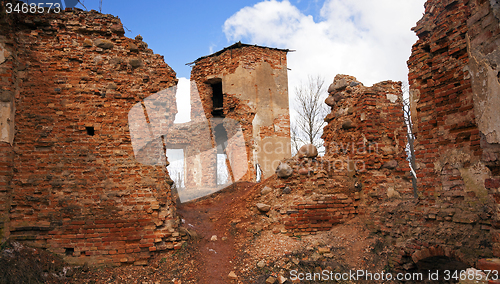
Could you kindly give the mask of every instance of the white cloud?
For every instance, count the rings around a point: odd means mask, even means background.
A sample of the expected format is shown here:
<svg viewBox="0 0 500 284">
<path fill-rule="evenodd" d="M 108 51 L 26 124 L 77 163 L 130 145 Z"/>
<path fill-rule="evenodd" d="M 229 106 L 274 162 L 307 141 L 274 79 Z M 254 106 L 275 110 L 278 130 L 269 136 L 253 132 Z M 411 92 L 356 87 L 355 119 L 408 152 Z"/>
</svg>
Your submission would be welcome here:
<svg viewBox="0 0 500 284">
<path fill-rule="evenodd" d="M 354 76 L 366 85 L 386 80 L 407 80 L 407 69 L 406 64 L 411 52 L 411 47 L 417 39 L 411 29 L 422 16 L 424 0 L 326 0 L 320 11 L 320 16 L 316 22 L 311 15 L 306 15 L 288 1 L 262 1 L 251 7 L 245 7 L 226 20 L 223 29 L 229 42 L 237 41 L 273 47 L 295 49 L 288 56 L 288 67 L 292 69 L 289 73 L 289 92 L 291 96 L 296 85 L 306 80 L 309 75 L 322 75 L 328 84 L 332 82 L 335 75 L 340 73 Z"/>
</svg>

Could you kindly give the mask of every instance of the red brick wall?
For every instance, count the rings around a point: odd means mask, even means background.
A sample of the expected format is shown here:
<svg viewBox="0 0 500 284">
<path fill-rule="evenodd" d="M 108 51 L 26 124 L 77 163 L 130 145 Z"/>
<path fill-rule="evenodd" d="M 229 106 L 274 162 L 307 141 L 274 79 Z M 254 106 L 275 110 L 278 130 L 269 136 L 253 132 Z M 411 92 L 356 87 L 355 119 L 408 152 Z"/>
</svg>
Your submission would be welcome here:
<svg viewBox="0 0 500 284">
<path fill-rule="evenodd" d="M 12 146 L 9 144 L 4 142 L 0 142 L 0 241 L 3 241 L 4 239 L 9 237 L 10 233 L 8 225 L 9 223 L 9 215 L 12 192 L 12 187 L 11 185 L 13 173 L 13 162 L 14 154 Z"/>
<path fill-rule="evenodd" d="M 287 216 L 284 220 L 285 229 L 291 232 L 291 234 L 304 233 L 314 233 L 317 231 L 325 231 L 329 230 L 335 225 L 343 222 L 358 213 L 357 209 L 357 205 L 353 199 L 344 194 L 334 194 L 332 195 L 317 196 L 312 201 L 304 202 L 297 202 L 286 212 Z"/>
<path fill-rule="evenodd" d="M 240 124 L 244 137 L 248 164 L 246 169 L 247 174 L 239 180 L 254 181 L 256 176 L 255 164 L 257 157 L 254 157 L 255 148 L 257 144 L 256 139 L 257 134 L 253 131 L 258 131 L 260 139 L 268 137 L 277 137 L 290 138 L 290 121 L 287 102 L 286 107 L 286 114 L 276 115 L 271 108 L 279 106 L 277 98 L 288 98 L 288 90 L 286 72 L 287 60 L 286 55 L 288 51 L 277 49 L 257 46 L 241 45 L 236 44 L 228 48 L 209 56 L 197 59 L 191 73 L 191 80 L 195 82 L 199 96 L 201 103 L 197 108 L 192 106 L 191 115 L 193 120 L 202 115 L 208 119 L 212 118 L 212 90 L 208 80 L 215 78 L 223 79 L 229 75 L 235 74 L 237 68 L 241 67 L 254 72 L 247 78 L 240 78 L 240 83 L 246 81 L 256 84 L 243 91 L 251 98 L 242 99 L 242 93 L 232 93 L 224 91 L 224 117 L 235 120 Z M 272 69 L 279 70 L 274 76 L 283 78 L 272 78 L 272 80 L 282 80 L 285 85 L 277 85 L 277 92 L 271 96 L 275 101 L 270 105 L 268 110 L 257 109 L 259 99 L 257 95 L 260 83 L 258 77 L 258 68 L 263 62 L 268 63 Z M 274 116 L 272 125 L 257 127 L 253 125 L 255 115 L 259 112 L 266 111 Z M 228 135 L 232 135 L 235 131 L 227 128 Z"/>
<path fill-rule="evenodd" d="M 329 96 L 325 102 L 332 108 L 325 120 L 328 124 L 324 128 L 322 137 L 325 142 L 325 156 L 312 159 L 295 157 L 286 161 L 294 170 L 290 177 L 267 181 L 265 184 L 283 193 L 279 196 L 285 200 L 274 200 L 267 195 L 262 198 L 262 202 L 271 204 L 280 214 L 284 228 L 288 234 L 313 234 L 318 231 L 329 230 L 335 225 L 346 221 L 359 214 L 363 214 L 371 207 L 377 208 L 382 202 L 398 199 L 407 199 L 413 197 L 405 148 L 407 139 L 401 100 L 401 83 L 389 81 L 382 82 L 366 88 L 352 76 L 337 75 L 329 90 Z"/>
<path fill-rule="evenodd" d="M 159 91 L 176 85 L 175 74 L 160 55 L 154 54 L 141 39 L 134 40 L 124 37 L 124 30 L 118 18 L 93 12 L 70 10 L 63 13 L 40 16 L 21 15 L 17 31 L 9 35 L 18 42 L 18 62 L 21 81 L 16 98 L 16 129 L 10 215 L 10 238 L 27 241 L 64 256 L 68 261 L 78 263 L 127 263 L 144 264 L 152 251 L 179 247 L 181 243 L 176 227 L 175 203 L 171 196 L 169 176 L 164 165 L 144 165 L 135 160 L 128 124 L 128 112 L 145 98 Z M 95 130 L 92 136 L 88 131 L 91 127 Z M 167 121 L 173 121 L 173 117 L 167 117 Z"/>
<path fill-rule="evenodd" d="M 353 77 L 338 74 L 329 89 L 330 95 L 326 101 L 331 106 L 331 111 L 324 120 L 328 122 L 324 129 L 322 138 L 325 142 L 325 159 L 329 167 L 329 172 L 332 178 L 339 180 L 347 191 L 358 192 L 366 205 L 375 201 L 379 201 L 393 195 L 401 196 L 411 192 L 410 186 L 408 182 L 409 170 L 405 149 L 407 141 L 401 99 L 402 95 L 400 82 L 387 81 L 375 84 L 371 87 L 365 87 Z"/>
<path fill-rule="evenodd" d="M 475 120 L 473 98 L 470 76 L 466 67 L 469 61 L 466 38 L 467 30 L 467 19 L 471 15 L 466 1 L 428 1 L 426 5 L 426 14 L 414 29 L 419 39 L 413 46 L 412 54 L 408 62 L 410 87 L 413 99 L 416 103 L 416 110 L 418 114 L 415 121 L 417 142 L 415 149 L 418 168 L 419 187 L 426 197 L 431 197 L 435 195 L 439 184 L 443 184 L 443 189 L 451 198 L 458 197 L 463 197 L 463 184 L 456 180 L 452 169 L 457 169 L 456 165 L 449 165 L 446 169 L 441 166 L 437 168 L 435 164 L 437 160 L 455 149 L 459 149 L 474 159 L 482 155 L 479 132 Z"/>
</svg>

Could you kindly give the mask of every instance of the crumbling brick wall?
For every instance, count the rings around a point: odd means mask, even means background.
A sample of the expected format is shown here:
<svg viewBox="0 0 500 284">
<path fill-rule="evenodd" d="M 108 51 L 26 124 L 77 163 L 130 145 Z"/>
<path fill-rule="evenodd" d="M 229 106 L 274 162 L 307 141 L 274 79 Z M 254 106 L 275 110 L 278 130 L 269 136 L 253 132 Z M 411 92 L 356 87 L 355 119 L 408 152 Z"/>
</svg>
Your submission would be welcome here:
<svg viewBox="0 0 500 284">
<path fill-rule="evenodd" d="M 270 219 L 280 220 L 284 232 L 291 235 L 314 234 L 318 231 L 329 230 L 335 225 L 346 221 L 361 213 L 365 213 L 370 206 L 377 207 L 381 202 L 413 196 L 411 187 L 408 164 L 405 149 L 407 138 L 403 115 L 401 87 L 401 82 L 385 81 L 366 88 L 352 76 L 337 75 L 329 88 L 329 95 L 325 102 L 332 108 L 324 120 L 329 123 L 324 127 L 323 136 L 326 154 L 322 157 L 304 157 L 297 155 L 291 159 L 284 160 L 293 170 L 290 176 L 267 181 L 265 185 L 274 189 L 274 194 L 261 195 L 261 202 L 269 204 L 273 210 L 269 213 Z"/>
<path fill-rule="evenodd" d="M 9 226 L 9 215 L 12 192 L 12 183 L 14 150 L 12 146 L 14 137 L 14 116 L 15 110 L 14 97 L 17 86 L 17 71 L 15 62 L 17 61 L 17 46 L 16 41 L 6 35 L 11 32 L 11 28 L 15 25 L 13 17 L 0 17 L 0 30 L 7 32 L 4 34 L 0 35 L 0 241 L 2 241 L 10 235 Z"/>
<path fill-rule="evenodd" d="M 438 194 L 444 194 L 451 203 L 454 198 L 462 199 L 467 195 L 460 170 L 469 168 L 478 162 L 481 156 L 480 137 L 476 122 L 470 76 L 468 69 L 469 57 L 467 51 L 467 20 L 470 15 L 469 7 L 465 1 L 428 1 L 426 5 L 426 13 L 414 29 L 419 39 L 413 47 L 411 56 L 408 62 L 411 99 L 415 105 L 414 112 L 415 132 L 417 140 L 415 148 L 419 181 L 419 187 L 425 197 L 432 197 Z"/>
<path fill-rule="evenodd" d="M 144 99 L 162 90 L 176 85 L 175 74 L 160 55 L 154 54 L 140 38 L 130 39 L 125 37 L 119 18 L 94 12 L 82 12 L 75 9 L 57 14 L 11 15 L 16 24 L 11 31 L 3 26 L 2 49 L 7 38 L 16 45 L 17 55 L 0 66 L 3 74 L 9 74 L 4 66 L 13 66 L 17 74 L 19 86 L 2 91 L 2 102 L 5 94 L 15 93 L 15 136 L 12 149 L 9 145 L 0 148 L 3 153 L 13 150 L 13 161 L 0 165 L 9 167 L 8 171 L 0 171 L 3 182 L 10 183 L 4 177 L 13 172 L 10 190 L 12 199 L 6 208 L 0 207 L 2 213 L 10 211 L 10 237 L 44 247 L 75 263 L 126 263 L 145 264 L 151 251 L 180 247 L 180 238 L 176 228 L 175 203 L 171 197 L 169 177 L 164 164 L 148 165 L 135 160 L 129 128 L 128 113 L 136 104 L 140 106 Z M 13 75 L 1 76 L 10 82 Z M 166 121 L 173 122 L 173 117 L 167 117 Z M 169 99 L 176 100 L 171 93 Z M 5 192 L 3 185 L 0 194 Z"/>
<path fill-rule="evenodd" d="M 330 174 L 346 192 L 356 192 L 366 205 L 391 197 L 400 197 L 411 192 L 408 182 L 409 170 L 405 149 L 407 141 L 405 124 L 403 115 L 401 86 L 401 82 L 384 81 L 367 88 L 353 76 L 337 75 L 329 88 L 329 96 L 325 102 L 331 107 L 331 111 L 324 120 L 328 122 L 324 129 L 322 138 L 325 142 L 325 163 L 328 164 Z"/>
<path fill-rule="evenodd" d="M 197 59 L 191 73 L 191 80 L 196 83 L 197 90 L 196 97 L 199 93 L 200 104 L 192 108 L 191 115 L 195 118 L 202 115 L 208 119 L 212 118 L 213 104 L 211 83 L 215 80 L 221 80 L 224 97 L 223 102 L 223 116 L 238 122 L 244 137 L 246 153 L 247 164 L 243 170 L 247 173 L 239 180 L 256 181 L 256 164 L 259 164 L 264 178 L 271 176 L 281 159 L 290 157 L 290 121 L 288 105 L 287 61 L 286 56 L 288 50 L 284 50 L 237 43 L 231 46 L 211 55 Z M 225 126 L 228 136 L 235 135 L 235 130 Z M 239 157 L 227 157 L 236 160 L 243 160 Z M 192 98 L 193 102 L 198 98 Z"/>
<path fill-rule="evenodd" d="M 400 268 L 414 268 L 416 263 L 430 256 L 447 256 L 471 266 L 475 265 L 478 259 L 499 255 L 497 224 L 497 207 L 494 203 L 498 189 L 497 176 L 498 142 L 495 137 L 498 126 L 498 102 L 498 83 L 495 60 L 499 54 L 496 45 L 499 33 L 497 13 L 498 9 L 493 1 L 448 1 L 430 0 L 425 5 L 425 14 L 413 29 L 419 38 L 412 48 L 412 53 L 408 62 L 412 118 L 416 137 L 415 152 L 417 167 L 419 202 L 408 201 L 383 208 L 373 208 L 371 214 L 376 217 L 369 226 L 384 238 L 393 252 L 388 265 Z"/>
</svg>

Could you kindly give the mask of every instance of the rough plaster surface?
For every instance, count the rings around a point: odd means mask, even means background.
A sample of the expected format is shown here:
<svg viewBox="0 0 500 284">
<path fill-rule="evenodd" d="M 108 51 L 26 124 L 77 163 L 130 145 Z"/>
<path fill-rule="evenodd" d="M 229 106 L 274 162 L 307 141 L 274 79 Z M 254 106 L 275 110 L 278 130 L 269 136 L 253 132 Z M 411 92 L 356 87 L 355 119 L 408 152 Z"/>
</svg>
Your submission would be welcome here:
<svg viewBox="0 0 500 284">
<path fill-rule="evenodd" d="M 11 102 L 0 102 L 0 142 L 6 142 L 12 145 L 14 137 L 14 104 Z"/>
<path fill-rule="evenodd" d="M 500 101 L 500 84 L 497 77 L 497 71 L 490 66 L 490 61 L 485 59 L 479 51 L 473 49 L 470 53 L 470 59 L 469 64 L 472 75 L 472 86 L 474 93 L 474 106 L 477 123 L 480 130 L 485 136 L 488 143 L 500 143 L 500 115 L 499 111 Z M 497 56 L 500 55 L 500 51 L 493 51 Z"/>
<path fill-rule="evenodd" d="M 262 47 L 248 47 L 238 51 L 234 49 L 230 56 L 224 53 L 218 56 L 212 56 L 196 63 L 200 66 L 208 65 L 203 72 L 207 72 L 200 81 L 205 83 L 221 79 L 223 92 L 226 97 L 224 104 L 227 104 L 230 98 L 238 102 L 234 104 L 236 110 L 228 111 L 225 115 L 240 122 L 250 151 L 248 163 L 248 168 L 255 168 L 255 164 L 259 164 L 264 178 L 273 175 L 278 162 L 283 159 L 291 157 L 289 126 L 289 117 L 287 71 L 280 59 L 281 51 L 270 51 Z M 200 94 L 207 102 L 211 97 L 211 91 L 201 90 Z M 227 62 L 237 61 L 233 70 Z M 248 170 L 249 178 L 253 179 L 252 170 Z M 247 108 L 243 113 L 240 107 Z M 207 107 L 211 107 L 210 102 Z"/>
<path fill-rule="evenodd" d="M 3 43 L 0 43 L 0 64 L 3 64 L 10 55 L 10 54 Z"/>
</svg>

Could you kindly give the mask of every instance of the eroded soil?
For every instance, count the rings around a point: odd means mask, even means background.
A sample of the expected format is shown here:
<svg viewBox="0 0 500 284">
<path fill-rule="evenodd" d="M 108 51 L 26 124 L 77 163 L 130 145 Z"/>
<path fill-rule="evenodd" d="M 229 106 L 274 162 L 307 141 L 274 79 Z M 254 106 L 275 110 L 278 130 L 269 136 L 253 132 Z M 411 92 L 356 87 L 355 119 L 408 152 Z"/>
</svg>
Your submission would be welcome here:
<svg viewBox="0 0 500 284">
<path fill-rule="evenodd" d="M 383 264 L 384 253 L 377 245 L 376 239 L 368 231 L 364 230 L 359 217 L 345 224 L 340 225 L 327 232 L 319 232 L 314 235 L 292 237 L 265 224 L 267 216 L 254 208 L 261 188 L 256 184 L 245 182 L 235 184 L 212 195 L 195 201 L 182 204 L 178 207 L 178 214 L 182 221 L 181 231 L 187 235 L 188 239 L 181 249 L 157 253 L 150 260 L 148 265 L 143 267 L 131 266 L 90 268 L 86 266 L 69 268 L 62 266 L 49 273 L 60 275 L 45 280 L 49 283 L 188 283 L 208 284 L 229 283 L 265 283 L 274 279 L 276 283 L 325 283 L 313 281 L 292 282 L 293 276 L 299 273 L 311 273 L 324 271 L 343 272 L 353 269 L 369 269 L 375 271 L 384 269 Z M 46 261 L 50 263 L 50 258 L 46 256 Z"/>
</svg>

